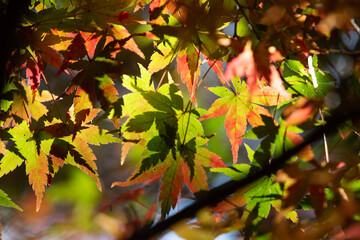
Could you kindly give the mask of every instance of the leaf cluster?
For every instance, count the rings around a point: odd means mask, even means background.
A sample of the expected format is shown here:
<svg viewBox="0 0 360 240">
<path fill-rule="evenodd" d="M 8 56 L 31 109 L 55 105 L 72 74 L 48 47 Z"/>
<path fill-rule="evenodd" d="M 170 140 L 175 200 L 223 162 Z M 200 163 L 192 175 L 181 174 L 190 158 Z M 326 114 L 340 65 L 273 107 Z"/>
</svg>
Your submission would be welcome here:
<svg viewBox="0 0 360 240">
<path fill-rule="evenodd" d="M 121 143 L 120 165 L 133 164 L 135 168 L 125 181 L 114 181 L 111 186 L 126 191 L 120 194 L 118 204 L 130 201 L 139 203 L 148 196 L 143 189 L 151 183 L 159 183 L 157 190 L 159 209 L 152 205 L 141 222 L 155 221 L 154 213 L 158 210 L 161 216 L 159 222 L 164 224 L 183 198 L 195 199 L 194 207 L 214 190 L 214 176 L 230 178 L 241 183 L 269 169 L 268 173 L 260 176 L 238 189 L 223 194 L 207 209 L 199 211 L 198 221 L 184 224 L 173 229 L 181 236 L 189 237 L 188 232 L 194 233 L 193 239 L 207 231 L 209 239 L 231 230 L 247 238 L 267 234 L 271 237 L 317 238 L 342 235 L 335 229 L 357 226 L 359 196 L 357 188 L 359 176 L 358 145 L 358 116 L 351 115 L 351 108 L 357 109 L 353 103 L 359 100 L 359 62 L 353 58 L 353 66 L 346 80 L 334 73 L 331 58 L 331 52 L 348 57 L 357 56 L 358 52 L 347 49 L 344 43 L 334 43 L 350 30 L 359 30 L 355 20 L 359 17 L 360 7 L 358 3 L 339 1 L 345 5 L 330 7 L 330 1 L 280 1 L 276 4 L 271 1 L 219 0 L 131 0 L 39 1 L 33 0 L 13 16 L 16 21 L 7 28 L 14 40 L 4 52 L 7 60 L 0 65 L 6 69 L 1 73 L 4 83 L 0 91 L 0 179 L 24 164 L 26 175 L 36 197 L 36 211 L 40 209 L 46 188 L 50 187 L 52 180 L 65 165 L 76 167 L 92 178 L 101 192 L 102 186 L 92 146 Z M 231 146 L 232 161 L 221 157 L 221 146 L 212 147 L 212 138 L 217 134 Z M 333 132 L 324 129 L 322 141 L 303 139 L 318 126 L 333 127 Z M 11 1 L 2 0 L 1 5 L 1 20 L 8 18 L 14 10 Z M 0 189 L 0 205 L 21 209 Z M 280 159 L 298 146 L 303 146 L 279 167 L 272 161 Z M 330 125 L 339 106 L 344 110 L 343 122 Z M 207 129 L 212 118 L 218 118 L 226 132 L 222 137 L 219 126 Z M 310 209 L 314 214 L 309 222 L 297 213 Z M 216 83 L 211 83 L 210 73 L 216 75 Z M 201 103 L 206 101 L 210 107 L 202 108 Z M 138 159 L 130 159 L 134 150 Z M 140 186 L 134 190 L 128 190 L 136 184 Z M 130 234 L 140 226 L 135 224 Z M 109 123 L 112 127 L 104 127 L 104 123 Z"/>
</svg>

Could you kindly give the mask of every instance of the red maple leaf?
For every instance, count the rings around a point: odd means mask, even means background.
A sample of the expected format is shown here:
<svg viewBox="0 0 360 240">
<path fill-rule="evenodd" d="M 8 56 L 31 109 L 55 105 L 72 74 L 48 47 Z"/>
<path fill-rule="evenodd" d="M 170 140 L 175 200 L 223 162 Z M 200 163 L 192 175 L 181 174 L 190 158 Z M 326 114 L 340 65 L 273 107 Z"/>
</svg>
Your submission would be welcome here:
<svg viewBox="0 0 360 240">
<path fill-rule="evenodd" d="M 236 76 L 242 77 L 245 76 L 247 77 L 246 83 L 247 81 L 248 88 L 252 94 L 259 85 L 257 81 L 263 76 L 265 80 L 269 83 L 271 87 L 275 88 L 284 93 L 282 94 L 287 94 L 282 84 L 281 78 L 274 65 L 269 62 L 272 61 L 279 60 L 281 57 L 280 53 L 270 48 L 271 52 L 268 51 L 264 46 L 259 44 L 256 50 L 255 55 L 252 49 L 252 45 L 250 41 L 248 41 L 244 48 L 242 53 L 241 53 L 229 63 L 225 72 L 225 80 L 230 81 Z"/>
<path fill-rule="evenodd" d="M 31 87 L 31 88 L 34 92 L 40 84 L 42 77 L 39 66 L 38 65 L 35 61 L 31 60 L 28 60 L 26 66 L 27 67 L 26 71 L 26 75 L 28 79 L 28 83 Z"/>
<path fill-rule="evenodd" d="M 57 73 L 57 75 L 60 75 L 65 69 L 68 64 L 73 60 L 77 60 L 83 58 L 87 53 L 85 45 L 84 46 L 85 41 L 82 37 L 80 33 L 78 34 L 77 34 L 68 47 L 67 51 L 66 56 L 61 67 Z"/>
</svg>

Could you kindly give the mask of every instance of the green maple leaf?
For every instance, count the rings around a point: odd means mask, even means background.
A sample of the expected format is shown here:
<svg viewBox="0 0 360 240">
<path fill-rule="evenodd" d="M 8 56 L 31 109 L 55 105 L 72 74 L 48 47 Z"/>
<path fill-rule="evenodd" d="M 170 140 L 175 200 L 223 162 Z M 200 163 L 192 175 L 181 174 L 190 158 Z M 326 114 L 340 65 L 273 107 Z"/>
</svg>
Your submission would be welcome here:
<svg viewBox="0 0 360 240">
<path fill-rule="evenodd" d="M 193 193 L 201 191 L 208 190 L 207 178 L 204 167 L 226 167 L 219 156 L 202 147 L 209 140 L 204 135 L 203 127 L 198 119 L 200 115 L 197 110 L 191 109 L 191 102 L 184 110 L 183 103 L 183 99 L 180 91 L 170 78 L 169 83 L 162 85 L 156 92 L 152 84 L 150 74 L 140 65 L 141 73 L 141 78 L 128 77 L 124 77 L 123 81 L 125 87 L 133 92 L 124 96 L 125 107 L 123 109 L 123 114 L 129 117 L 122 127 L 123 137 L 125 141 L 123 145 L 123 152 L 127 153 L 132 146 L 136 144 L 143 146 L 143 157 L 138 167 L 125 182 L 114 182 L 112 186 L 127 186 L 135 184 L 148 183 L 161 179 L 162 183 L 160 189 L 159 199 L 161 203 L 162 213 L 162 217 L 166 216 L 172 207 L 174 208 L 177 203 L 184 182 Z M 122 163 L 125 157 L 126 156 L 122 156 Z M 126 106 L 127 103 L 132 106 Z"/>
<path fill-rule="evenodd" d="M 0 189 L 0 205 L 7 207 L 11 207 L 16 209 L 22 212 L 23 210 L 11 200 L 8 196 L 4 191 Z"/>
</svg>

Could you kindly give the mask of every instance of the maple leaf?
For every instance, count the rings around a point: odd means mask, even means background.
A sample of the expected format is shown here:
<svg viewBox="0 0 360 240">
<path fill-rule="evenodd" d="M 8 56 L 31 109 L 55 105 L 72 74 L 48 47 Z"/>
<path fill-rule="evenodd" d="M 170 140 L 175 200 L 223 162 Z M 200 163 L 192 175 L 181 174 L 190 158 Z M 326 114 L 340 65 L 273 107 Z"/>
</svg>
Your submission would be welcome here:
<svg viewBox="0 0 360 240">
<path fill-rule="evenodd" d="M 271 156 L 278 157 L 282 155 L 284 151 L 288 150 L 301 143 L 304 139 L 296 132 L 301 132 L 301 130 L 295 126 L 288 126 L 286 122 L 280 119 L 280 124 L 278 124 L 271 118 L 267 116 L 262 116 L 263 121 L 265 124 L 265 126 L 261 125 L 254 128 L 250 130 L 245 134 L 244 138 L 257 139 L 262 139 L 262 140 L 257 150 L 255 155 L 249 153 L 253 151 L 246 145 L 245 145 L 248 150 L 248 155 L 255 159 L 258 163 L 258 167 L 263 167 L 267 165 L 269 160 Z M 314 154 L 310 145 L 307 145 L 300 151 L 295 155 L 299 158 L 305 161 L 310 161 L 314 159 Z M 274 151 L 270 151 L 271 148 Z"/>
<path fill-rule="evenodd" d="M 250 211 L 256 209 L 257 213 L 257 217 L 253 220 L 253 224 L 258 223 L 262 219 L 267 218 L 269 214 L 271 206 L 277 205 L 280 200 L 283 193 L 280 184 L 274 181 L 275 175 L 270 177 L 265 177 L 256 182 L 254 186 L 250 186 L 252 187 L 246 191 L 245 196 L 247 204 L 246 208 Z"/>
<path fill-rule="evenodd" d="M 96 79 L 98 82 L 98 88 L 101 92 L 102 94 L 99 98 L 100 102 L 103 107 L 107 108 L 109 104 L 113 104 L 114 103 L 118 100 L 118 92 L 114 85 L 114 83 L 110 77 L 106 75 L 104 75 L 100 77 L 96 77 Z"/>
<path fill-rule="evenodd" d="M 4 142 L 2 141 L 0 141 L 0 154 L 6 155 L 5 154 L 6 150 L 6 146 Z"/>
<path fill-rule="evenodd" d="M 23 210 L 11 200 L 8 196 L 4 191 L 0 189 L 0 205 L 8 207 L 11 207 L 16 209 L 22 212 L 23 212 Z M 1 233 L 0 236 L 1 238 Z"/>
<path fill-rule="evenodd" d="M 203 191 L 208 189 L 206 173 L 203 167 L 226 167 L 219 156 L 200 146 L 206 144 L 207 139 L 202 136 L 205 134 L 201 124 L 197 118 L 201 115 L 195 110 L 185 110 L 183 107 L 183 99 L 181 93 L 169 76 L 169 83 L 162 85 L 156 92 L 151 81 L 151 77 L 148 71 L 140 65 L 141 74 L 141 78 L 133 78 L 128 76 L 124 76 L 123 85 L 133 92 L 123 96 L 125 105 L 123 111 L 124 116 L 129 117 L 123 125 L 122 129 L 125 142 L 123 146 L 124 155 L 128 153 L 129 149 L 136 144 L 140 146 L 144 149 L 143 154 L 144 157 L 138 167 L 125 182 L 114 182 L 112 186 L 129 186 L 134 184 L 149 183 L 157 180 L 162 179 L 161 190 L 159 196 L 159 200 L 161 201 L 162 217 L 166 216 L 172 207 L 175 207 L 181 190 L 184 183 L 189 187 L 190 191 L 195 192 Z M 121 162 L 125 157 L 123 154 Z"/>
<path fill-rule="evenodd" d="M 63 62 L 63 58 L 61 54 L 59 53 L 53 48 L 51 46 L 62 43 L 61 39 L 58 35 L 54 34 L 42 33 L 42 31 L 38 30 L 34 32 L 28 31 L 30 32 L 28 32 L 32 39 L 31 44 L 32 49 L 35 51 L 36 55 L 40 58 L 45 62 L 52 65 L 52 66 L 56 68 L 60 68 Z"/>
<path fill-rule="evenodd" d="M 82 110 L 91 109 L 93 104 L 98 100 L 100 103 L 103 110 L 108 111 L 110 107 L 116 108 L 120 108 L 119 104 L 117 104 L 118 98 L 118 92 L 115 87 L 112 79 L 107 74 L 119 73 L 122 64 L 115 60 L 107 59 L 103 57 L 98 57 L 89 62 L 87 60 L 83 69 L 79 72 L 72 80 L 68 87 L 60 96 L 68 95 L 76 90 L 76 96 L 74 99 L 74 105 L 76 105 L 75 114 Z"/>
<path fill-rule="evenodd" d="M 10 150 L 6 150 L 6 151 L 3 158 L 1 159 L 0 164 L 0 177 L 4 176 L 18 167 L 24 162 L 24 159 L 17 154 Z"/>
<path fill-rule="evenodd" d="M 200 120 L 206 120 L 204 119 L 219 117 L 226 114 L 225 123 L 226 132 L 232 145 L 233 163 L 237 163 L 239 145 L 240 145 L 247 126 L 247 121 L 254 127 L 264 124 L 260 116 L 261 115 L 271 116 L 271 114 L 264 108 L 259 105 L 272 106 L 277 105 L 283 101 L 289 99 L 287 95 L 284 96 L 281 92 L 276 89 L 267 86 L 263 88 L 255 90 L 251 98 L 248 87 L 246 83 L 234 78 L 233 82 L 236 92 L 232 92 L 227 88 L 223 87 L 207 88 L 212 92 L 220 97 L 221 97 L 214 102 L 208 111 L 210 112 L 204 115 Z"/>
<path fill-rule="evenodd" d="M 164 68 L 169 64 L 170 64 L 173 59 L 174 55 L 175 57 L 174 51 L 177 47 L 178 43 L 178 39 L 173 37 L 169 37 L 164 41 L 159 44 L 156 51 L 152 54 L 148 68 L 149 73 L 152 74 Z"/>
<path fill-rule="evenodd" d="M 111 29 L 113 38 L 117 40 L 122 40 L 126 39 L 126 41 L 124 45 L 122 47 L 131 51 L 135 53 L 142 58 L 145 59 L 145 57 L 143 53 L 137 45 L 135 41 L 131 36 L 131 35 L 126 28 L 120 25 L 114 24 Z"/>
<path fill-rule="evenodd" d="M 161 178 L 162 176 L 171 164 L 172 163 L 170 158 L 166 158 L 163 162 L 158 163 L 157 165 L 147 169 L 140 174 L 138 174 L 139 170 L 137 168 L 128 179 L 128 180 L 124 182 L 120 182 L 120 181 L 112 183 L 112 187 L 116 186 L 127 187 L 125 186 L 130 186 L 134 184 L 139 184 L 143 183 L 148 184 Z"/>
<path fill-rule="evenodd" d="M 16 127 L 10 129 L 9 132 L 16 144 L 13 151 L 7 151 L 7 153 L 4 157 L 1 162 L 1 174 L 3 175 L 13 170 L 18 166 L 20 166 L 23 161 L 25 161 L 25 165 L 26 173 L 29 177 L 29 182 L 33 189 L 35 193 L 36 197 L 36 212 L 40 209 L 44 191 L 47 184 L 48 177 L 47 176 L 49 173 L 48 162 L 46 152 L 50 150 L 49 148 L 51 144 L 52 140 L 41 141 L 41 147 L 38 152 L 35 140 L 31 140 L 32 134 L 27 123 L 24 121 Z M 17 156 L 12 159 L 13 163 L 8 162 L 7 158 L 14 156 L 15 152 Z M 8 157 L 7 154 L 11 154 Z"/>
<path fill-rule="evenodd" d="M 21 84 L 17 85 L 19 89 L 13 93 L 13 101 L 11 106 L 10 115 L 17 116 L 30 123 L 31 117 L 37 120 L 42 116 L 48 112 L 48 109 L 40 102 L 44 102 L 52 100 L 51 94 L 47 91 L 43 90 L 44 91 L 31 90 L 31 86 L 26 86 L 24 82 Z"/>
<path fill-rule="evenodd" d="M 272 205 L 277 211 L 281 211 L 281 198 L 283 195 L 283 190 L 277 179 L 273 174 L 272 176 L 260 178 L 254 185 L 250 185 L 243 189 L 238 191 L 231 197 L 229 197 L 230 203 L 233 198 L 235 202 L 239 202 L 239 206 L 243 206 L 246 202 L 246 207 L 245 218 L 249 217 L 250 212 L 255 211 L 256 214 L 252 217 L 253 224 L 257 224 L 262 219 L 267 218 Z M 250 165 L 246 164 L 235 164 L 230 168 L 221 168 L 211 169 L 212 172 L 219 172 L 224 174 L 235 180 L 240 180 L 245 178 L 254 171 L 258 171 L 259 167 L 258 159 L 259 148 L 254 152 L 249 146 L 245 144 L 248 155 L 250 161 Z M 234 207 L 228 206 L 225 200 L 217 206 L 215 210 L 218 211 L 225 211 L 233 209 Z M 295 222 L 297 221 L 297 213 L 294 211 L 290 211 L 286 213 L 285 217 Z"/>
<path fill-rule="evenodd" d="M 74 107 L 74 113 L 76 117 L 81 111 L 85 110 L 89 109 L 88 110 L 92 109 L 93 106 L 91 101 L 90 100 L 89 96 L 84 89 L 80 86 L 79 86 L 76 91 L 75 96 L 73 101 Z"/>
<path fill-rule="evenodd" d="M 175 207 L 181 190 L 183 185 L 183 175 L 181 170 L 181 166 L 185 164 L 181 158 L 177 161 L 172 163 L 165 173 L 164 174 L 162 178 L 162 183 L 160 187 L 160 190 L 159 199 L 161 202 L 161 212 L 163 217 L 169 212 L 171 207 Z"/>
<path fill-rule="evenodd" d="M 193 140 L 184 145 L 176 146 L 179 148 L 176 154 L 176 159 L 174 158 L 174 154 L 170 151 L 169 147 L 162 137 L 157 136 L 150 140 L 147 147 L 151 152 L 150 156 L 143 159 L 138 169 L 133 172 L 126 182 L 114 182 L 111 186 L 130 186 L 130 185 L 143 183 L 147 184 L 162 178 L 162 183 L 159 198 L 161 202 L 162 214 L 163 218 L 169 212 L 171 207 L 175 207 L 181 190 L 184 183 L 189 187 L 190 191 L 195 193 L 201 191 L 208 190 L 207 177 L 203 167 L 226 167 L 219 156 L 204 148 L 195 146 L 196 142 Z"/>
<path fill-rule="evenodd" d="M 40 70 L 38 65 L 35 61 L 31 60 L 28 60 L 27 63 L 26 75 L 28 79 L 28 82 L 31 87 L 31 88 L 33 91 L 37 89 L 39 87 L 42 76 L 40 72 L 42 70 Z"/>
<path fill-rule="evenodd" d="M 223 72 L 224 68 L 221 61 L 213 60 L 207 60 L 208 64 L 213 70 L 217 75 L 222 83 L 223 83 L 227 82 L 225 80 L 224 74 Z"/>
<path fill-rule="evenodd" d="M 68 46 L 65 59 L 63 61 L 61 68 L 58 70 L 57 75 L 60 75 L 65 69 L 69 64 L 71 61 L 80 59 L 84 57 L 87 53 L 87 51 L 85 45 L 84 46 L 85 41 L 82 37 L 80 33 L 78 33 L 74 38 L 69 46 Z"/>
<path fill-rule="evenodd" d="M 225 72 L 225 78 L 227 81 L 231 81 L 235 75 L 236 76 L 243 77 L 245 74 L 247 77 L 248 84 L 251 90 L 256 86 L 256 81 L 260 76 L 261 75 L 257 72 L 256 67 L 253 56 L 253 52 L 251 46 L 251 42 L 247 42 L 242 53 L 240 54 L 229 63 Z"/>
<path fill-rule="evenodd" d="M 242 53 L 241 53 L 228 64 L 224 77 L 226 81 L 231 81 L 235 75 L 236 76 L 240 77 L 246 76 L 247 78 L 246 82 L 251 93 L 257 88 L 257 81 L 262 75 L 266 79 L 270 86 L 279 90 L 283 92 L 283 95 L 287 94 L 290 96 L 285 90 L 283 85 L 279 74 L 274 66 L 270 64 L 270 60 L 278 60 L 277 56 L 278 52 L 271 49 L 272 53 L 270 54 L 268 50 L 261 43 L 257 48 L 255 54 L 252 49 L 252 45 L 250 41 L 248 41 L 245 46 Z"/>
<path fill-rule="evenodd" d="M 196 87 L 198 80 L 198 75 L 200 75 L 200 70 L 199 66 L 200 62 L 200 58 L 199 54 L 193 45 L 194 44 L 189 44 L 185 49 L 181 50 L 178 52 L 177 61 L 177 67 L 180 74 L 181 79 L 183 83 L 186 83 L 188 90 L 189 91 L 191 100 L 193 101 L 196 106 L 197 102 L 195 96 Z"/>
<path fill-rule="evenodd" d="M 149 6 L 149 17 L 151 22 L 155 24 L 159 24 L 160 25 L 165 23 L 165 21 L 163 17 L 161 16 L 167 14 L 167 11 L 166 6 L 168 2 L 167 0 L 152 0 Z"/>
<path fill-rule="evenodd" d="M 81 35 L 84 40 L 84 44 L 86 48 L 87 54 L 88 52 L 89 57 L 93 58 L 95 54 L 96 47 L 98 44 L 102 44 L 100 43 L 101 37 L 102 36 L 95 33 L 91 33 L 81 32 Z M 102 40 L 105 40 L 104 45 L 111 41 L 109 37 L 106 38 Z"/>
<path fill-rule="evenodd" d="M 43 196 L 43 194 L 45 191 L 45 186 L 47 186 L 48 180 L 48 176 L 49 172 L 47 156 L 41 151 L 39 156 L 35 158 L 33 158 L 27 159 L 26 164 L 26 172 L 29 176 L 29 183 L 31 184 L 36 196 L 36 211 L 39 211 L 41 204 Z"/>
</svg>

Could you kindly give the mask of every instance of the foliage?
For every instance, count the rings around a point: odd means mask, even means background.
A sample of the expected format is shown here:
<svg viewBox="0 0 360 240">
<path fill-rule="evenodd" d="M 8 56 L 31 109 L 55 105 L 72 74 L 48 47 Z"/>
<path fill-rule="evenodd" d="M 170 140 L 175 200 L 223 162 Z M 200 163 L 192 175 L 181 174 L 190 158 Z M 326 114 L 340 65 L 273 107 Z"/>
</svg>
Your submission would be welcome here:
<svg viewBox="0 0 360 240">
<path fill-rule="evenodd" d="M 36 211 L 40 210 L 47 189 L 65 166 L 76 167 L 93 179 L 100 192 L 104 186 L 97 165 L 96 146 L 121 143 L 120 163 L 127 173 L 127 179 L 117 175 L 118 181 L 112 180 L 111 187 L 121 192 L 116 199 L 94 214 L 80 210 L 76 214 L 84 214 L 104 228 L 104 222 L 122 222 L 124 232 L 112 227 L 108 233 L 118 238 L 128 238 L 140 228 L 166 220 L 185 198 L 199 200 L 211 195 L 216 179 L 227 177 L 237 181 L 247 179 L 264 169 L 275 169 L 273 161 L 281 157 L 289 150 L 304 142 L 304 137 L 316 130 L 318 126 L 330 126 L 333 132 L 324 129 L 322 141 L 307 139 L 307 144 L 276 171 L 249 182 L 246 186 L 228 194 L 217 196 L 220 200 L 206 209 L 198 209 L 196 221 L 181 222 L 171 228 L 179 235 L 187 239 L 204 237 L 212 239 L 221 234 L 231 232 L 246 238 L 257 237 L 311 239 L 330 237 L 337 239 L 348 237 L 359 238 L 359 233 L 351 230 L 358 225 L 360 200 L 358 192 L 359 172 L 358 116 L 349 112 L 359 113 L 358 106 L 360 83 L 358 50 L 350 49 L 344 42 L 338 43 L 345 34 L 360 33 L 356 22 L 359 17 L 360 5 L 355 1 L 290 1 L 212 0 L 142 0 L 134 1 L 112 0 L 60 1 L 52 0 L 24 2 L 25 8 L 10 17 L 13 10 L 11 1 L 1 0 L 1 18 L 15 23 L 11 32 L 14 40 L 4 52 L 9 53 L 4 64 L 3 84 L 0 90 L 0 156 L 0 179 L 24 165 L 29 184 L 36 196 Z M 98 195 L 91 190 L 91 201 L 72 192 L 81 191 L 84 180 L 71 172 L 72 180 L 51 191 L 50 196 L 62 191 L 74 202 L 84 202 L 95 210 Z M 146 211 L 130 208 L 134 215 L 116 219 L 108 214 L 113 205 L 137 203 L 145 207 L 144 201 L 155 202 L 154 195 L 146 191 L 148 185 L 155 187 L 159 205 L 153 203 Z M 211 147 L 221 134 L 219 126 L 209 126 L 208 122 L 218 118 L 227 133 L 223 140 L 231 144 L 232 161 L 223 157 L 222 151 L 225 145 Z M 352 66 L 349 72 L 336 74 L 336 69 L 331 62 L 334 53 L 351 59 Z M 0 205 L 21 210 L 1 189 Z M 346 121 L 331 126 L 339 107 L 343 110 Z M 216 83 L 211 82 L 210 74 L 216 76 Z M 124 166 L 131 165 L 133 170 Z"/>
</svg>

